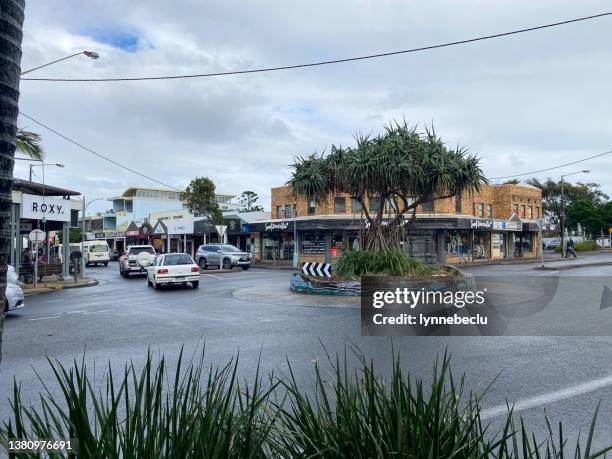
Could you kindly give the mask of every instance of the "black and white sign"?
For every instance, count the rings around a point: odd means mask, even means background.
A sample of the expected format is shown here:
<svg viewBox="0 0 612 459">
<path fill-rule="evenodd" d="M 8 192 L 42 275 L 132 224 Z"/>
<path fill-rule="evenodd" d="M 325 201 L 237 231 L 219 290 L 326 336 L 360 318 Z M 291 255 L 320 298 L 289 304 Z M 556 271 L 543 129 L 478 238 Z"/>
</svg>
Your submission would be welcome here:
<svg viewBox="0 0 612 459">
<path fill-rule="evenodd" d="M 327 263 L 304 262 L 302 267 L 302 271 L 305 275 L 323 277 L 332 277 L 331 269 L 332 271 L 332 264 Z"/>
<path fill-rule="evenodd" d="M 491 229 L 494 223 L 490 220 L 480 220 L 472 219 L 470 223 L 471 230 L 472 229 Z"/>
<path fill-rule="evenodd" d="M 70 204 L 70 200 L 66 200 L 60 197 L 54 197 L 26 194 L 22 194 L 21 218 L 52 221 L 70 222 L 71 211 Z"/>
<path fill-rule="evenodd" d="M 265 231 L 284 230 L 288 228 L 288 222 L 284 221 L 283 222 L 275 223 L 267 223 L 265 226 Z"/>
</svg>

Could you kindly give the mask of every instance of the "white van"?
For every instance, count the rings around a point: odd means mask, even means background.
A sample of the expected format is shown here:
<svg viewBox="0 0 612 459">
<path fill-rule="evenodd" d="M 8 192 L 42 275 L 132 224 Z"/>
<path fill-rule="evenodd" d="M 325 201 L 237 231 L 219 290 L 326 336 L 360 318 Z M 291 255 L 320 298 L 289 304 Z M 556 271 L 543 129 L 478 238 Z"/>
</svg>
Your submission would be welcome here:
<svg viewBox="0 0 612 459">
<path fill-rule="evenodd" d="M 105 240 L 95 240 L 84 242 L 84 246 L 83 255 L 85 262 L 85 266 L 96 265 L 102 262 L 106 267 L 110 260 L 110 250 L 108 245 Z"/>
</svg>

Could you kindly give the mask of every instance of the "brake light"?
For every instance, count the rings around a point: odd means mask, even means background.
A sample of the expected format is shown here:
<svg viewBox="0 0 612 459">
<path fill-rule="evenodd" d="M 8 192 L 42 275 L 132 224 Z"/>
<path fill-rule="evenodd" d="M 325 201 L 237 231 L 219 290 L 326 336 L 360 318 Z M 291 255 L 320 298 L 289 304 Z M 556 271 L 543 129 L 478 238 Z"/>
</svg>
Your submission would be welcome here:
<svg viewBox="0 0 612 459">
<path fill-rule="evenodd" d="M 198 267 L 192 267 L 191 270 L 191 272 L 200 272 L 200 268 Z"/>
<path fill-rule="evenodd" d="M 166 274 L 168 273 L 168 269 L 164 268 L 160 268 L 162 269 L 158 269 L 157 273 L 160 274 Z"/>
</svg>

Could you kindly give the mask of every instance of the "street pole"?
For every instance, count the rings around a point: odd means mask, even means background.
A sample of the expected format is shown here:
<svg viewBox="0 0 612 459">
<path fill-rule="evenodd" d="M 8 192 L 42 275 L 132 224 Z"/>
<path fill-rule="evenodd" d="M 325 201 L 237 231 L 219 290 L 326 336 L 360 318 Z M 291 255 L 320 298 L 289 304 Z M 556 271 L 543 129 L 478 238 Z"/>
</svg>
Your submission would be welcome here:
<svg viewBox="0 0 612 459">
<path fill-rule="evenodd" d="M 539 220 L 539 247 L 541 258 L 541 267 L 544 268 L 544 262 L 543 241 L 543 220 L 541 217 Z"/>
<path fill-rule="evenodd" d="M 81 277 L 83 277 L 84 276 L 85 264 L 84 241 L 85 235 L 85 223 L 86 203 L 85 196 L 82 196 L 83 202 L 82 200 L 83 205 L 82 210 L 82 223 L 81 258 L 80 267 Z M 76 270 L 76 265 L 75 268 Z"/>
<path fill-rule="evenodd" d="M 564 176 L 561 176 L 561 214 L 560 218 L 561 234 L 561 257 L 564 258 L 565 256 L 565 249 L 564 245 L 565 237 L 565 233 L 564 210 L 565 207 L 564 202 Z"/>
<path fill-rule="evenodd" d="M 297 225 L 297 204 L 293 213 L 294 227 L 294 240 L 293 261 L 293 268 L 297 268 L 298 266 L 298 246 Z"/>
</svg>

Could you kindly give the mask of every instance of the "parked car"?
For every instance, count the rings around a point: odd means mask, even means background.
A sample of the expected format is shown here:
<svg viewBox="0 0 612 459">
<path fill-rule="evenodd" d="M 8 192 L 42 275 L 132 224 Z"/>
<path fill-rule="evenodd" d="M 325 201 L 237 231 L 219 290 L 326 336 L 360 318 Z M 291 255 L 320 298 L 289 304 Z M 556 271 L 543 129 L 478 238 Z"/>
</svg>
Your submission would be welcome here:
<svg viewBox="0 0 612 459">
<path fill-rule="evenodd" d="M 185 285 L 190 282 L 193 288 L 199 288 L 200 269 L 191 256 L 185 253 L 171 253 L 158 256 L 155 261 L 147 270 L 147 277 L 148 285 L 156 289 L 162 285 L 180 284 Z"/>
<path fill-rule="evenodd" d="M 210 244 L 208 245 L 201 245 L 196 252 L 195 261 L 201 269 L 206 269 L 210 266 L 221 267 L 224 269 L 231 269 L 235 266 L 239 266 L 244 270 L 249 269 L 251 262 L 251 253 L 244 252 L 232 245 L 216 244 Z"/>
<path fill-rule="evenodd" d="M 9 265 L 7 273 L 7 281 L 5 295 L 5 312 L 19 308 L 24 307 L 24 294 L 22 289 L 19 285 L 19 278 L 15 271 L 14 267 Z"/>
<path fill-rule="evenodd" d="M 146 273 L 146 268 L 154 263 L 156 256 L 156 252 L 153 246 L 149 245 L 133 245 L 128 247 L 126 252 L 119 260 L 119 268 L 121 276 L 126 277 L 133 273 Z"/>
<path fill-rule="evenodd" d="M 85 265 L 87 266 L 94 265 L 103 264 L 107 267 L 110 260 L 110 250 L 108 245 L 105 240 L 94 240 L 84 242 L 83 247 L 83 256 L 85 260 Z"/>
<path fill-rule="evenodd" d="M 546 250 L 553 250 L 560 246 L 561 244 L 561 239 L 559 238 L 544 238 L 543 241 L 543 248 Z"/>
</svg>

